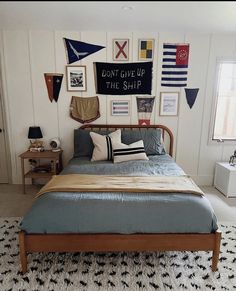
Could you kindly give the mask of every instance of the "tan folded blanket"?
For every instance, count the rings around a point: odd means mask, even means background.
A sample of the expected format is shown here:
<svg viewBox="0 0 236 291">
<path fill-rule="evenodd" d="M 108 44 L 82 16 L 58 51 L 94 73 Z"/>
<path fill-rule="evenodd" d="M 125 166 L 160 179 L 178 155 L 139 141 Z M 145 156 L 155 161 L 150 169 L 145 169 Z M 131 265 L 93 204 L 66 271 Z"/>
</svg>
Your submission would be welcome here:
<svg viewBox="0 0 236 291">
<path fill-rule="evenodd" d="M 193 181 L 189 176 L 122 176 L 100 175 L 71 174 L 67 175 L 63 175 L 53 176 L 51 180 L 40 190 L 36 197 L 48 192 L 132 192 L 169 193 L 184 193 L 188 194 L 205 195 L 201 190 Z"/>
</svg>

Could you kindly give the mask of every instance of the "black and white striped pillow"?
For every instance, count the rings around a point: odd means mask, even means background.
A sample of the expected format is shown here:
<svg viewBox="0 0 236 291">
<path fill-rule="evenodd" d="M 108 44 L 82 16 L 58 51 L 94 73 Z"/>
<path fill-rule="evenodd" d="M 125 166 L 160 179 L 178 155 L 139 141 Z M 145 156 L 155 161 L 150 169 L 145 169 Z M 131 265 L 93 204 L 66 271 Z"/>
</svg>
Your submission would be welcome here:
<svg viewBox="0 0 236 291">
<path fill-rule="evenodd" d="M 149 160 L 146 154 L 144 147 L 143 140 L 139 140 L 141 141 L 138 141 L 129 145 L 128 145 L 121 143 L 117 143 L 114 141 L 112 141 L 113 155 L 114 163 L 116 163 L 133 160 Z"/>
<path fill-rule="evenodd" d="M 119 129 L 113 132 L 108 135 L 101 135 L 97 133 L 93 132 L 90 132 L 90 135 L 92 139 L 94 146 L 93 154 L 92 157 L 91 161 L 97 161 L 108 160 L 112 160 L 113 156 L 112 147 L 112 141 L 114 141 L 116 143 L 121 143 L 121 130 Z"/>
</svg>

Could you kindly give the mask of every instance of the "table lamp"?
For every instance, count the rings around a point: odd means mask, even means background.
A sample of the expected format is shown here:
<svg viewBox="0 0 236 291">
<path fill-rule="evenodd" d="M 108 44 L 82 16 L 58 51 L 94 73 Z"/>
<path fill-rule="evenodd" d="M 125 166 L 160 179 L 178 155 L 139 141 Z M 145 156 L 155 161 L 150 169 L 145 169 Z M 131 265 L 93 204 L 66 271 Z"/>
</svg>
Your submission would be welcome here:
<svg viewBox="0 0 236 291">
<path fill-rule="evenodd" d="M 39 126 L 30 126 L 28 132 L 28 139 L 33 139 L 35 140 L 33 141 L 30 140 L 30 144 L 29 149 L 31 151 L 44 151 L 43 143 L 44 142 L 36 140 L 43 137 L 42 134 L 41 130 Z"/>
</svg>

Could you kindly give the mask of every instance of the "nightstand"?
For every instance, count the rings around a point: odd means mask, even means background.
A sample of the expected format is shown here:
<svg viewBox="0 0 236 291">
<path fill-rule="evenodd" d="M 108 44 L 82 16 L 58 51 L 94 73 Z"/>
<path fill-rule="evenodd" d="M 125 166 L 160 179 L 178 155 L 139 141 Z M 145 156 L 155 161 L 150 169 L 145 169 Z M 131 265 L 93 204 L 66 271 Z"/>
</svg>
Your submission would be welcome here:
<svg viewBox="0 0 236 291">
<path fill-rule="evenodd" d="M 214 182 L 214 186 L 227 197 L 236 197 L 236 168 L 235 166 L 231 166 L 229 163 L 225 162 L 217 162 L 216 164 Z"/>
<path fill-rule="evenodd" d="M 58 152 L 53 152 L 50 150 L 46 150 L 42 152 L 33 152 L 27 151 L 18 156 L 21 158 L 22 177 L 23 193 L 25 193 L 25 179 L 28 178 L 32 178 L 32 180 L 35 178 L 49 178 L 53 175 L 56 175 L 60 173 L 63 168 L 62 161 L 62 150 Z M 39 160 L 43 159 L 47 159 L 51 161 L 51 168 L 50 172 L 46 172 L 42 171 L 37 172 L 33 170 L 31 170 L 26 173 L 25 172 L 24 161 L 26 159 L 28 160 L 31 159 Z"/>
</svg>

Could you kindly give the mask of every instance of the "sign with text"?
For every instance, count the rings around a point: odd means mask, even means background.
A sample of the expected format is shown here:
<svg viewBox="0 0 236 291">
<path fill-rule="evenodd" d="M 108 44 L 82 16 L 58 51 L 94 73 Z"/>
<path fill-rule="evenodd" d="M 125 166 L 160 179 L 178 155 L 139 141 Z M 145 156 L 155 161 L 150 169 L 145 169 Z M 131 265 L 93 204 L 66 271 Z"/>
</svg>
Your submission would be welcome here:
<svg viewBox="0 0 236 291">
<path fill-rule="evenodd" d="M 95 72 L 96 90 L 96 94 L 115 95 L 122 95 L 151 94 L 152 86 L 152 70 L 153 62 L 125 63 L 109 63 L 95 62 L 94 65 Z"/>
</svg>

